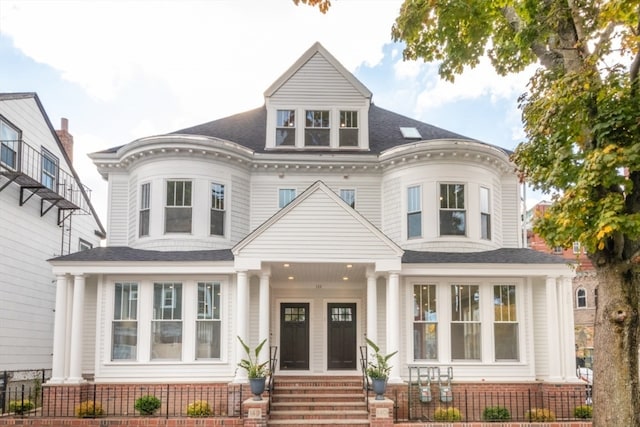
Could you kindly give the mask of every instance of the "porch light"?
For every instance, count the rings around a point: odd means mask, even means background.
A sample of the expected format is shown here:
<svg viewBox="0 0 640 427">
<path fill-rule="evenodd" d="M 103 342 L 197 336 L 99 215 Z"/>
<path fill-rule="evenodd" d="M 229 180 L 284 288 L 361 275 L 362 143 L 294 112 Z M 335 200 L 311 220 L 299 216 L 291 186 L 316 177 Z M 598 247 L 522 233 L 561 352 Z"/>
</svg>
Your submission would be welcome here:
<svg viewBox="0 0 640 427">
<path fill-rule="evenodd" d="M 287 263 L 286 263 L 282 265 L 284 266 L 283 267 L 287 268 L 291 265 Z"/>
<path fill-rule="evenodd" d="M 347 268 L 349 269 L 352 268 L 352 264 L 347 264 L 346 267 Z"/>
<path fill-rule="evenodd" d="M 294 278 L 294 276 L 290 276 L 289 275 L 288 280 L 293 280 Z"/>
<path fill-rule="evenodd" d="M 349 279 L 349 278 L 345 276 L 344 278 L 343 276 L 343 281 L 348 281 Z"/>
</svg>

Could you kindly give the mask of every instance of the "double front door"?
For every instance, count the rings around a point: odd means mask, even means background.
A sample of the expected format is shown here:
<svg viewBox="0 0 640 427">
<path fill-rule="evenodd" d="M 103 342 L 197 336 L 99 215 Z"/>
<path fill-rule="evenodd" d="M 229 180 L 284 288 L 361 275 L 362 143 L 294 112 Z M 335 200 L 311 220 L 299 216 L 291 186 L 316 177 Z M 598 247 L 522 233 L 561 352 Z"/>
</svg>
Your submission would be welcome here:
<svg viewBox="0 0 640 427">
<path fill-rule="evenodd" d="M 357 366 L 357 316 L 355 303 L 327 303 L 326 308 L 326 333 L 325 344 L 322 349 L 314 349 L 314 354 L 319 351 L 326 352 L 327 370 L 354 370 Z M 310 326 L 314 323 L 309 314 L 309 303 L 280 303 L 280 370 L 310 370 Z"/>
</svg>

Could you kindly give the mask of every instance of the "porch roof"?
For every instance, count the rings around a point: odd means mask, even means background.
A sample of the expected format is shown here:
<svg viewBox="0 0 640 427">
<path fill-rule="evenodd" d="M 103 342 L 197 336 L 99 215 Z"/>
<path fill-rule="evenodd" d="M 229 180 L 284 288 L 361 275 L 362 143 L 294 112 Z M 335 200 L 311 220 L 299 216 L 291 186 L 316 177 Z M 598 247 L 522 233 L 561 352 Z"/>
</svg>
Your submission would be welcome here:
<svg viewBox="0 0 640 427">
<path fill-rule="evenodd" d="M 419 251 L 405 250 L 402 259 L 402 264 L 433 263 L 446 264 L 450 263 L 497 264 L 572 264 L 571 260 L 564 259 L 563 257 L 545 253 L 526 248 L 501 248 L 495 250 L 475 252 L 451 252 Z"/>
<path fill-rule="evenodd" d="M 67 255 L 54 258 L 49 260 L 54 262 L 63 261 L 75 262 L 80 261 L 97 262 L 95 261 L 110 262 L 128 261 L 139 262 L 176 262 L 219 261 L 233 261 L 234 257 L 230 249 L 208 250 L 182 251 L 162 251 L 137 249 L 125 246 L 113 246 L 111 247 L 100 247 L 74 253 Z"/>
</svg>

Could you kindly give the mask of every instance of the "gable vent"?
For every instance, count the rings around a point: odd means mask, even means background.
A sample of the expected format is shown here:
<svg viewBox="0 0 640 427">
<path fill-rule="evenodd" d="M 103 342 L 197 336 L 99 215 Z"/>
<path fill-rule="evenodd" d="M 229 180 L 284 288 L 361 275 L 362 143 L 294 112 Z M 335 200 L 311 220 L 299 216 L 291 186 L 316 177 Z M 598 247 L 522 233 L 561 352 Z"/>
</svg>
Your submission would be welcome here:
<svg viewBox="0 0 640 427">
<path fill-rule="evenodd" d="M 413 127 L 401 127 L 399 128 L 402 134 L 403 138 L 408 139 L 422 139 L 422 138 L 417 128 Z"/>
</svg>

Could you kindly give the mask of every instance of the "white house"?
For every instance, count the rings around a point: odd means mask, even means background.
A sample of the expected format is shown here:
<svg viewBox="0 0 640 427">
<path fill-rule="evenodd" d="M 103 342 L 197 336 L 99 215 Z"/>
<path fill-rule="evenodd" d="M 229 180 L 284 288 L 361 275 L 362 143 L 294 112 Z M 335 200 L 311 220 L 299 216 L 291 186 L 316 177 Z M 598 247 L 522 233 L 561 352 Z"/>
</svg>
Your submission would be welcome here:
<svg viewBox="0 0 640 427">
<path fill-rule="evenodd" d="M 89 200 L 89 190 L 82 184 L 71 163 L 73 138 L 68 132 L 68 121 L 62 118 L 62 130 L 55 131 L 38 97 L 35 93 L 0 94 L 0 371 L 50 369 L 52 364 L 53 331 L 56 285 L 48 259 L 99 246 L 105 232 Z"/>
<path fill-rule="evenodd" d="M 423 123 L 376 106 L 372 101 L 372 93 L 319 44 L 315 44 L 265 92 L 263 107 L 167 134 L 144 138 L 90 155 L 109 187 L 107 246 L 51 259 L 58 287 L 52 384 L 78 384 L 88 377 L 99 383 L 241 382 L 243 373 L 235 368 L 242 355 L 236 335 L 254 345 L 265 339 L 279 351 L 275 375 L 359 375 L 359 348 L 368 336 L 387 353 L 396 351 L 390 383 L 407 381 L 410 366 L 452 367 L 457 382 L 575 383 L 575 369 L 570 266 L 556 257 L 523 248 L 521 185 L 507 150 Z"/>
</svg>

